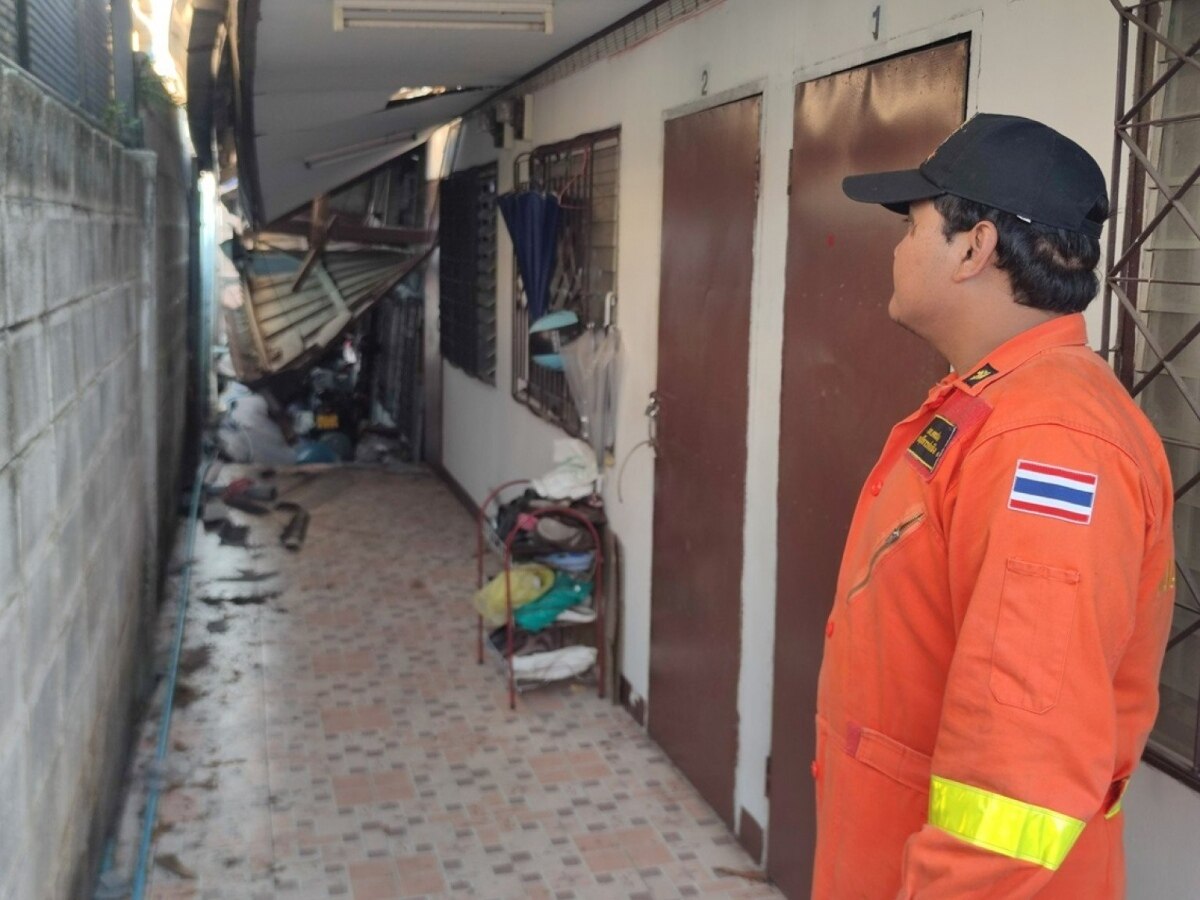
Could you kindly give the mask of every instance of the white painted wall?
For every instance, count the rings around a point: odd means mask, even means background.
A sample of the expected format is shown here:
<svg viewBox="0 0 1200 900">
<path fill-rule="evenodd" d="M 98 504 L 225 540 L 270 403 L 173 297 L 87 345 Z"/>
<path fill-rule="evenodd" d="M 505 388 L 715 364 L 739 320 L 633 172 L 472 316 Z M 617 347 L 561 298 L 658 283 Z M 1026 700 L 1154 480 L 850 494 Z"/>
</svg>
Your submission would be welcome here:
<svg viewBox="0 0 1200 900">
<path fill-rule="evenodd" d="M 536 93 L 533 104 L 533 142 L 498 153 L 484 134 L 467 134 L 457 168 L 499 159 L 502 190 L 511 184 L 514 153 L 618 124 L 621 128 L 618 289 L 623 351 L 616 453 L 619 462 L 647 434 L 643 411 L 656 379 L 664 120 L 670 112 L 700 101 L 701 71 L 708 68 L 710 97 L 758 83 L 763 91 L 762 176 L 752 295 L 741 683 L 739 687 L 740 743 L 735 799 L 765 827 L 769 821 L 763 769 L 770 749 L 776 565 L 776 504 L 787 218 L 786 186 L 795 84 L 967 32 L 972 34 L 968 111 L 1004 112 L 1038 118 L 1076 138 L 1108 169 L 1116 59 L 1117 16 L 1107 3 L 1088 0 L 883 0 L 880 39 L 872 40 L 872 12 L 878 0 L 729 0 L 641 45 Z M 484 385 L 447 366 L 444 385 L 446 469 L 479 501 L 491 486 L 509 478 L 536 475 L 549 466 L 552 440 L 561 434 L 510 399 L 512 246 L 501 228 L 498 270 L 499 318 L 497 387 Z M 653 458 L 644 448 L 631 461 L 625 476 L 623 504 L 617 500 L 614 471 L 604 492 L 610 518 L 625 547 L 624 675 L 639 694 L 648 688 Z M 1093 335 L 1099 331 L 1099 303 L 1088 314 Z M 1155 844 L 1140 831 L 1134 850 Z M 884 258 L 863 264 L 890 265 Z"/>
</svg>

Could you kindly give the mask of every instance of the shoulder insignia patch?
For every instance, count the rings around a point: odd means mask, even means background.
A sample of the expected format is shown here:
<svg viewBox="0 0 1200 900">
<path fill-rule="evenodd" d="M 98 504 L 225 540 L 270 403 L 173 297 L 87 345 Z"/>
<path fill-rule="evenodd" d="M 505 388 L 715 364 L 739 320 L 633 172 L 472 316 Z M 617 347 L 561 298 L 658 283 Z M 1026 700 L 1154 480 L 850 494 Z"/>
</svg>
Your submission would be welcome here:
<svg viewBox="0 0 1200 900">
<path fill-rule="evenodd" d="M 998 373 L 998 370 L 986 363 L 974 372 L 967 376 L 964 380 L 966 384 L 974 386 Z"/>
<path fill-rule="evenodd" d="M 1090 524 L 1098 483 L 1098 475 L 1025 460 L 1018 460 L 1007 508 L 1017 511 L 1058 519 L 1077 524 L 1086 525 Z"/>
<path fill-rule="evenodd" d="M 926 470 L 932 473 L 957 430 L 957 426 L 941 415 L 936 415 L 908 449 L 908 453 Z"/>
</svg>

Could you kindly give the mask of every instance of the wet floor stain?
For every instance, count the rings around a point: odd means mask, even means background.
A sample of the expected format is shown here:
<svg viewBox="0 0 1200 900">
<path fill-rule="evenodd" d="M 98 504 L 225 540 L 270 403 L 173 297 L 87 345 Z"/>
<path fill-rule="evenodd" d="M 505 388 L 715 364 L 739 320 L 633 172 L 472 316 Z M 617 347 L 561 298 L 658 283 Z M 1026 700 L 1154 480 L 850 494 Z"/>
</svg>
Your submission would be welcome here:
<svg viewBox="0 0 1200 900">
<path fill-rule="evenodd" d="M 346 466 L 317 472 L 280 470 L 271 478 L 282 501 L 299 504 L 312 516 L 303 546 L 291 553 L 279 542 L 289 511 L 257 515 L 227 510 L 233 525 L 247 528 L 246 547 L 222 544 L 217 531 L 198 530 L 183 660 L 170 743 L 152 851 L 150 898 L 357 898 L 429 897 L 532 898 L 778 897 L 714 813 L 624 710 L 596 697 L 590 686 L 565 684 L 524 695 L 510 712 L 499 669 L 474 662 L 475 621 L 468 602 L 475 583 L 474 522 L 439 480 L 416 468 L 400 473 Z M 161 693 L 142 724 L 118 839 L 115 872 L 131 873 L 158 724 Z M 174 591 L 170 591 L 159 627 L 159 657 L 165 660 L 174 624 Z M 228 466 L 218 476 L 223 481 L 256 474 L 255 468 Z"/>
</svg>

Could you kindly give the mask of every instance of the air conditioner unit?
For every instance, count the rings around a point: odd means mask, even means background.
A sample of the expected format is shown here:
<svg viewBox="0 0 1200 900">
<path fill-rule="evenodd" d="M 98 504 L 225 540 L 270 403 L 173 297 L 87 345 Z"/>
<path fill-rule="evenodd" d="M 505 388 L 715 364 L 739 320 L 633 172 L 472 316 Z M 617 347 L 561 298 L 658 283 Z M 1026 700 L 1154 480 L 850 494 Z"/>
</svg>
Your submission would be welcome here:
<svg viewBox="0 0 1200 900">
<path fill-rule="evenodd" d="M 553 32 L 553 0 L 442 0 L 333 0 L 333 27 L 335 31 L 356 28 L 474 29 L 533 31 L 549 34 Z"/>
</svg>

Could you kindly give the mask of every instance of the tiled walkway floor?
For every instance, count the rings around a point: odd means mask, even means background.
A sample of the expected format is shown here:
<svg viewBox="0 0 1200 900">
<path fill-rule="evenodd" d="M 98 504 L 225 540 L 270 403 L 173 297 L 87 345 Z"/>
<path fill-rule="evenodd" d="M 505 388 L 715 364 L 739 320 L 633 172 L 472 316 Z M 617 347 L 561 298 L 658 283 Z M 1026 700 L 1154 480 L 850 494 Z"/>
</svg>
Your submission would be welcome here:
<svg viewBox="0 0 1200 900">
<path fill-rule="evenodd" d="M 283 471 L 274 478 L 283 495 L 308 507 L 313 517 L 304 549 L 292 555 L 278 548 L 283 515 L 238 517 L 252 526 L 248 548 L 220 546 L 216 534 L 198 534 L 182 676 L 154 842 L 149 896 L 160 898 L 381 898 L 437 896 L 528 898 L 778 896 L 754 878 L 754 867 L 716 816 L 627 714 L 582 685 L 564 685 L 525 694 L 510 713 L 498 667 L 473 661 L 474 620 L 467 600 L 474 587 L 474 523 L 437 479 L 423 472 L 395 473 L 349 468 L 314 476 Z M 116 873 L 132 871 L 148 767 L 153 755 L 159 700 L 144 724 L 116 852 Z M 163 607 L 162 640 L 166 645 L 174 613 L 174 594 Z M 244 470 L 227 467 L 217 480 L 226 482 Z"/>
</svg>

